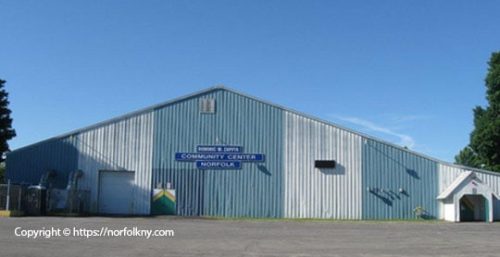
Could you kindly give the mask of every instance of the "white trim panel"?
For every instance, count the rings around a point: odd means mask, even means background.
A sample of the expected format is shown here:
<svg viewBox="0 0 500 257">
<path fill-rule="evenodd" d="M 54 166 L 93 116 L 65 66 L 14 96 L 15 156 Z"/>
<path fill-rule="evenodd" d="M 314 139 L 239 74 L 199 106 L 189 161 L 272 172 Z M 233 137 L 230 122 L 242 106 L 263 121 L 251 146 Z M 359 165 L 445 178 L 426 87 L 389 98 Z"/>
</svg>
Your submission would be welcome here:
<svg viewBox="0 0 500 257">
<path fill-rule="evenodd" d="M 285 174 L 284 178 L 285 190 L 285 209 L 284 216 L 288 218 L 323 218 L 346 219 L 361 219 L 362 198 L 361 185 L 362 181 L 361 174 L 361 163 L 362 141 L 361 136 L 290 112 L 285 112 L 285 154 L 284 162 Z M 337 164 L 335 169 L 319 169 L 314 167 L 314 160 L 335 160 Z"/>
<path fill-rule="evenodd" d="M 91 211 L 97 213 L 97 206 L 99 182 L 99 170 L 126 170 L 135 172 L 134 182 L 135 188 L 133 195 L 133 207 L 130 214 L 135 215 L 147 215 L 150 213 L 152 160 L 153 132 L 153 128 L 154 118 L 153 113 L 147 113 L 133 117 L 79 134 L 77 143 L 79 151 L 78 164 L 78 168 L 85 173 L 80 182 L 80 188 L 90 190 L 91 194 Z"/>
</svg>

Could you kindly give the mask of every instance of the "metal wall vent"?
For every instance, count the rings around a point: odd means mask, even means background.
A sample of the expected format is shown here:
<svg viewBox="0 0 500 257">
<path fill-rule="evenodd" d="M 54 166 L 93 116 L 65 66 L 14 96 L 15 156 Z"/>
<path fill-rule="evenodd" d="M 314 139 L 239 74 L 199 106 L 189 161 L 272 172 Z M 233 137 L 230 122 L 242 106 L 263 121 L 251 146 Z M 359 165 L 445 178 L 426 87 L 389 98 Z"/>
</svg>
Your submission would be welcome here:
<svg viewBox="0 0 500 257">
<path fill-rule="evenodd" d="M 199 104 L 200 102 L 200 112 L 203 113 L 215 113 L 215 99 L 211 98 L 201 98 Z"/>
<path fill-rule="evenodd" d="M 337 163 L 333 160 L 315 160 L 315 168 L 335 168 L 336 164 Z"/>
</svg>

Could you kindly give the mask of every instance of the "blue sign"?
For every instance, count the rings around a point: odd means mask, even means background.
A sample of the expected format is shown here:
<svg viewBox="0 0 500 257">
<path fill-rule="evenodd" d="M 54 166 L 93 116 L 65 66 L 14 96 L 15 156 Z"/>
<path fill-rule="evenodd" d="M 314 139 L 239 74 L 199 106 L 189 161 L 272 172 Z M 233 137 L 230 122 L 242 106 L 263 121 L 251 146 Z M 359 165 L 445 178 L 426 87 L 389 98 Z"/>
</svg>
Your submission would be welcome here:
<svg viewBox="0 0 500 257">
<path fill-rule="evenodd" d="M 203 160 L 226 161 L 239 161 L 252 162 L 256 161 L 259 162 L 264 161 L 265 157 L 263 154 L 238 154 L 216 153 L 176 153 L 174 158 L 178 161 L 190 161 Z"/>
<path fill-rule="evenodd" d="M 196 148 L 198 153 L 241 153 L 243 152 L 243 148 L 239 146 L 235 146 L 217 145 L 201 145 Z"/>
<path fill-rule="evenodd" d="M 196 165 L 198 169 L 241 169 L 241 162 L 239 161 L 206 161 L 202 160 L 204 161 L 196 161 Z"/>
<path fill-rule="evenodd" d="M 215 145 L 201 145 L 196 147 L 197 153 L 183 152 L 175 153 L 175 160 L 177 161 L 196 162 L 196 167 L 199 169 L 241 169 L 242 165 L 242 162 L 261 162 L 265 161 L 265 154 L 249 154 L 243 153 L 243 147 L 239 146 Z"/>
</svg>

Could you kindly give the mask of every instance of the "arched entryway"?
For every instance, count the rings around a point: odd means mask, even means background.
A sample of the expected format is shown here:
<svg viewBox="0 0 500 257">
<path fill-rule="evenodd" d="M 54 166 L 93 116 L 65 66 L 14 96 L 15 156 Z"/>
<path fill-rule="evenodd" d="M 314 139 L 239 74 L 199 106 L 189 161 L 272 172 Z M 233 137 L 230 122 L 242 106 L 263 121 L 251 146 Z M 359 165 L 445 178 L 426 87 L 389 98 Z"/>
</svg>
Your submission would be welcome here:
<svg viewBox="0 0 500 257">
<path fill-rule="evenodd" d="M 493 211 L 498 207 L 493 207 L 496 201 L 493 199 L 500 199 L 500 196 L 489 186 L 476 176 L 475 172 L 471 171 L 468 171 L 461 174 L 443 191 L 438 195 L 437 199 L 441 201 L 442 205 L 442 216 L 445 220 L 454 222 L 467 221 L 482 221 L 493 222 L 495 215 L 499 215 Z"/>
<path fill-rule="evenodd" d="M 488 221 L 488 212 L 489 214 L 488 205 L 488 201 L 483 195 L 479 195 L 465 194 L 460 199 L 460 222 L 469 221 Z"/>
</svg>

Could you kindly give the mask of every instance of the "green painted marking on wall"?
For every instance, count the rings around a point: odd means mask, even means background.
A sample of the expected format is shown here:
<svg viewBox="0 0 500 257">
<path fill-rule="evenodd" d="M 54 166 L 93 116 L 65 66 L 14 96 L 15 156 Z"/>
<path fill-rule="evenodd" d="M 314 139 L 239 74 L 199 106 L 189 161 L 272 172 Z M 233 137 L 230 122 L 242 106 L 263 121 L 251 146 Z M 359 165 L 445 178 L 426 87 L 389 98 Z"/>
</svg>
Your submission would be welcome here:
<svg viewBox="0 0 500 257">
<path fill-rule="evenodd" d="M 153 195 L 151 207 L 151 214 L 156 215 L 176 215 L 176 207 L 175 190 L 169 189 L 154 189 L 153 191 Z"/>
</svg>

